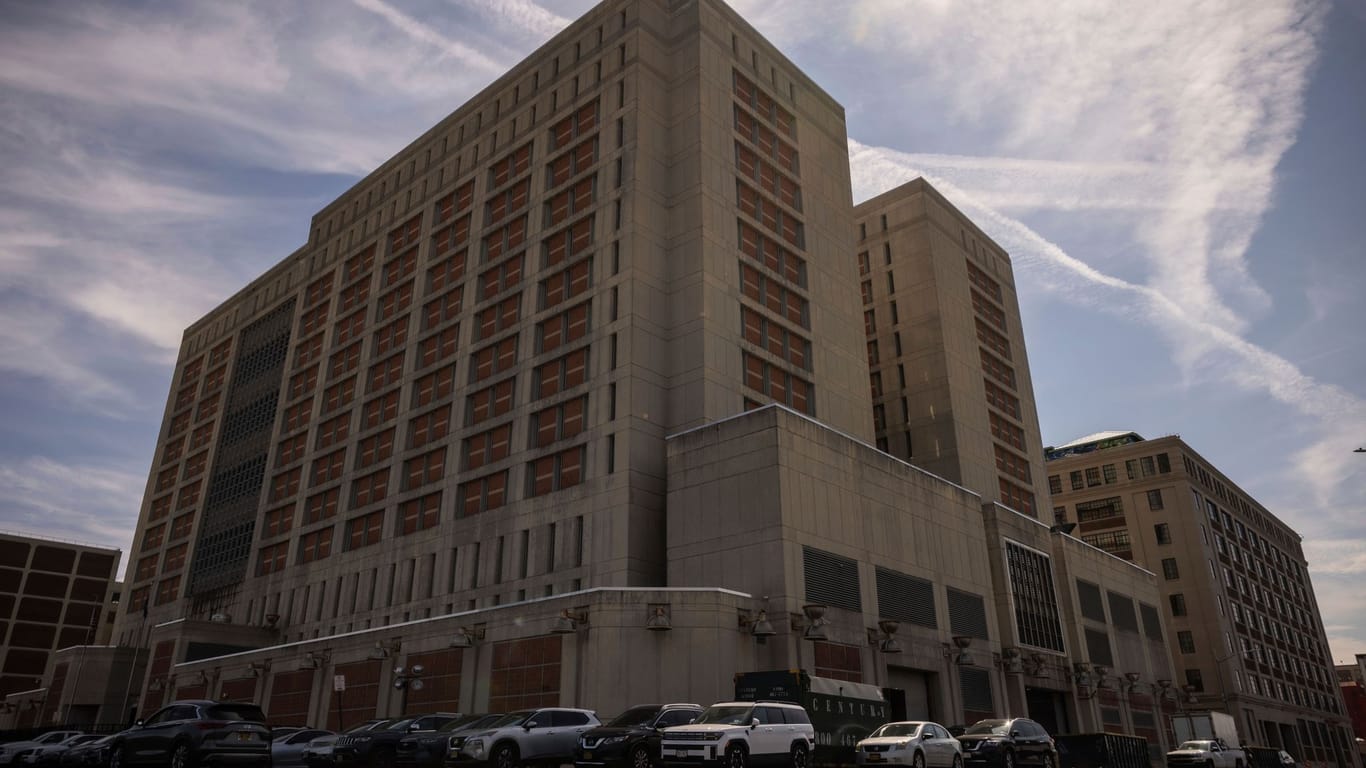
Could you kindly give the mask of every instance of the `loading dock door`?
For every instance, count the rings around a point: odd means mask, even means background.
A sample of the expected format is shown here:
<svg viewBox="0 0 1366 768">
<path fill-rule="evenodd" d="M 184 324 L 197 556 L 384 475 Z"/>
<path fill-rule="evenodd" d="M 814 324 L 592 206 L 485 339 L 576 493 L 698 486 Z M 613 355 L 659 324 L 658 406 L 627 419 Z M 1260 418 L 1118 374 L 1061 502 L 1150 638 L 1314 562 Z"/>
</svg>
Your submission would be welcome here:
<svg viewBox="0 0 1366 768">
<path fill-rule="evenodd" d="M 904 692 L 905 711 L 904 718 L 910 720 L 934 720 L 935 708 L 931 702 L 932 674 L 902 667 L 888 667 L 888 688 L 898 689 Z"/>
</svg>

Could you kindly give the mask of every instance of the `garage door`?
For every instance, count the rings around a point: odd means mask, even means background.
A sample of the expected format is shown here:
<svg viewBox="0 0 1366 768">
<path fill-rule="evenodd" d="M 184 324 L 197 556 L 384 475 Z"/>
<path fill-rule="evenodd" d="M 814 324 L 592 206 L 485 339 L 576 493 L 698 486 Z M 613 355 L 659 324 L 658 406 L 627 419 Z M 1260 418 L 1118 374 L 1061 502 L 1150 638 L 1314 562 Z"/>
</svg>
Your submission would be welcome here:
<svg viewBox="0 0 1366 768">
<path fill-rule="evenodd" d="M 933 720 L 933 711 L 931 703 L 932 673 L 897 667 L 888 667 L 888 687 L 902 690 L 905 696 L 906 718 L 910 720 Z"/>
</svg>

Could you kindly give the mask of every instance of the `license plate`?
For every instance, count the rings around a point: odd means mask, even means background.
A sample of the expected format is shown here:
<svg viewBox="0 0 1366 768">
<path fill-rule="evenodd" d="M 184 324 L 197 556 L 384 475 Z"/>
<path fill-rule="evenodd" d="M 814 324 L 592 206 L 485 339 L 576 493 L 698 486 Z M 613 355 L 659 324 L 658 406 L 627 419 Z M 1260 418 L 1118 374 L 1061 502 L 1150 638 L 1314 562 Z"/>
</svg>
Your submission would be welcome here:
<svg viewBox="0 0 1366 768">
<path fill-rule="evenodd" d="M 583 760 L 593 760 L 593 754 L 590 750 L 583 753 Z"/>
<path fill-rule="evenodd" d="M 254 739 L 254 734 L 247 732 L 238 732 L 236 735 L 238 740 L 243 741 L 250 741 Z"/>
<path fill-rule="evenodd" d="M 689 753 L 687 749 L 676 749 L 673 756 L 681 758 L 686 758 Z"/>
<path fill-rule="evenodd" d="M 868 753 L 865 758 L 870 762 L 878 762 L 882 760 L 882 755 L 878 753 Z"/>
</svg>

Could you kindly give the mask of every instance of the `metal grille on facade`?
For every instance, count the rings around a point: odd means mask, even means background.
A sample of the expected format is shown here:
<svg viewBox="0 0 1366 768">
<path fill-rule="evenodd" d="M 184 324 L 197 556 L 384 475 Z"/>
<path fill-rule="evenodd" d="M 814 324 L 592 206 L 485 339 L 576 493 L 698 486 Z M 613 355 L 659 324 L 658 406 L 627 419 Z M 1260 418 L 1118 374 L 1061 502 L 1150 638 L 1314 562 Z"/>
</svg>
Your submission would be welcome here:
<svg viewBox="0 0 1366 768">
<path fill-rule="evenodd" d="M 198 596 L 240 583 L 249 560 L 259 502 L 294 315 L 295 299 L 290 299 L 240 332 L 240 353 L 226 397 L 225 413 L 190 567 L 188 593 Z"/>
<path fill-rule="evenodd" d="M 1076 580 L 1077 592 L 1082 615 L 1084 618 L 1103 623 L 1107 622 L 1100 589 L 1098 586 L 1082 580 Z"/>
<path fill-rule="evenodd" d="M 1113 658 L 1108 635 L 1104 632 L 1092 629 L 1085 629 L 1088 658 L 1092 663 L 1113 666 Z"/>
<path fill-rule="evenodd" d="M 823 604 L 855 612 L 862 612 L 857 561 L 809 547 L 803 547 L 803 559 L 806 600 L 811 603 Z"/>
<path fill-rule="evenodd" d="M 932 582 L 887 569 L 877 567 L 876 572 L 878 611 L 879 617 L 930 628 L 937 628 L 937 623 Z"/>
<path fill-rule="evenodd" d="M 1051 571 L 1051 559 L 1046 555 L 1008 541 L 1006 551 L 1018 639 L 1022 644 L 1061 652 L 1065 651 L 1056 596 Z"/>
<path fill-rule="evenodd" d="M 947 597 L 951 632 L 956 636 L 966 636 L 985 640 L 989 638 L 984 601 L 979 595 L 948 588 Z"/>
<path fill-rule="evenodd" d="M 1134 610 L 1134 603 L 1130 598 L 1113 592 L 1107 592 L 1111 617 L 1116 628 L 1123 631 L 1138 633 L 1139 629 L 1137 620 Z"/>
<path fill-rule="evenodd" d="M 959 667 L 960 690 L 964 710 L 978 712 L 990 712 L 994 711 L 989 671 L 983 669 L 967 668 Z"/>
</svg>

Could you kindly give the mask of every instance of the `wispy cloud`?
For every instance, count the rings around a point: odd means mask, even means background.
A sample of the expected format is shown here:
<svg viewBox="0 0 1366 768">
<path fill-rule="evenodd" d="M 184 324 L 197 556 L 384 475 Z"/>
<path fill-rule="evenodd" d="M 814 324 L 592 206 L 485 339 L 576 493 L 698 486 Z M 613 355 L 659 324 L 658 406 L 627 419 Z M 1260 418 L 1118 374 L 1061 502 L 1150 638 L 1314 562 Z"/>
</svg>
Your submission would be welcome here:
<svg viewBox="0 0 1366 768">
<path fill-rule="evenodd" d="M 543 39 L 548 39 L 564 29 L 572 21 L 528 0 L 457 0 L 458 4 L 476 9 L 486 18 L 496 23 L 510 26 Z"/>
<path fill-rule="evenodd" d="M 0 497 L 3 501 L 4 519 L 3 528 L 42 535 L 67 535 L 82 541 L 117 546 L 128 553 L 146 478 L 145 474 L 105 466 L 68 464 L 51 458 L 39 456 L 0 463 Z"/>
<path fill-rule="evenodd" d="M 355 5 L 380 17 L 413 39 L 434 47 L 457 62 L 484 70 L 492 74 L 500 74 L 505 67 L 501 63 L 462 43 L 446 37 L 432 27 L 395 8 L 382 0 L 351 0 Z"/>
</svg>

